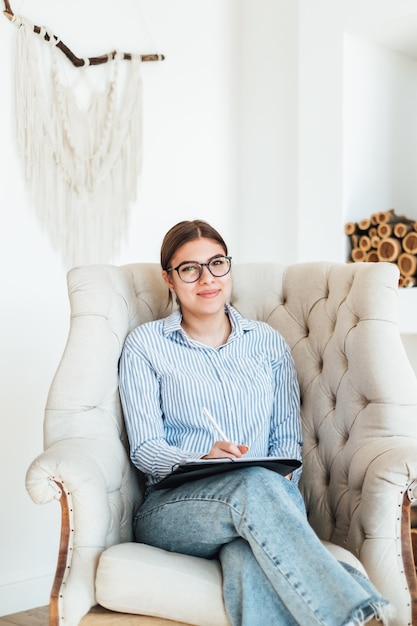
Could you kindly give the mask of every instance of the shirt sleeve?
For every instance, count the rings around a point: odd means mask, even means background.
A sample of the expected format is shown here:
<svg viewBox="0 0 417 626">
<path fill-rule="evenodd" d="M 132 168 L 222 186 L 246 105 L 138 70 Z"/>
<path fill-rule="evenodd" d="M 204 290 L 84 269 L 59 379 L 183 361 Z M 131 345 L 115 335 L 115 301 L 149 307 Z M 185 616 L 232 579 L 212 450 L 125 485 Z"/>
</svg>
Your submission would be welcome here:
<svg viewBox="0 0 417 626">
<path fill-rule="evenodd" d="M 201 458 L 206 452 L 190 452 L 168 444 L 165 437 L 163 416 L 160 405 L 160 396 L 158 376 L 149 363 L 145 356 L 133 351 L 125 343 L 119 363 L 119 387 L 126 428 L 130 446 L 130 457 L 134 465 L 140 470 L 153 478 L 153 482 L 159 481 L 171 472 L 176 465 L 182 461 Z"/>
<path fill-rule="evenodd" d="M 269 455 L 301 460 L 302 440 L 302 432 L 300 412 L 300 391 L 294 362 L 289 347 L 285 344 L 285 348 L 279 359 L 272 359 L 272 366 L 274 374 L 275 388 L 269 443 Z M 301 472 L 301 468 L 293 473 L 293 480 L 298 483 Z"/>
</svg>

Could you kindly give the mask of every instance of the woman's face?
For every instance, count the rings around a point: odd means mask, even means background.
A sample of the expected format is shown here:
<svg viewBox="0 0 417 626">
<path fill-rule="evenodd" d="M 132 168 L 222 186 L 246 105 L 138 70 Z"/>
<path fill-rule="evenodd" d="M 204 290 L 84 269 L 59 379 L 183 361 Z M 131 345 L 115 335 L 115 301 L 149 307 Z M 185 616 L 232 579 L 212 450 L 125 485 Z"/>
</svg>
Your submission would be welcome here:
<svg viewBox="0 0 417 626">
<path fill-rule="evenodd" d="M 181 280 L 177 271 L 163 272 L 163 276 L 169 288 L 173 290 L 180 303 L 183 316 L 189 314 L 197 316 L 223 313 L 225 304 L 230 298 L 232 283 L 230 272 L 223 277 L 214 277 L 205 266 L 200 277 L 196 282 L 188 283 Z M 171 267 L 174 268 L 184 261 L 193 261 L 199 263 L 206 263 L 219 255 L 224 256 L 225 252 L 222 246 L 214 240 L 206 238 L 200 238 L 184 244 L 178 249 L 171 260 Z"/>
</svg>

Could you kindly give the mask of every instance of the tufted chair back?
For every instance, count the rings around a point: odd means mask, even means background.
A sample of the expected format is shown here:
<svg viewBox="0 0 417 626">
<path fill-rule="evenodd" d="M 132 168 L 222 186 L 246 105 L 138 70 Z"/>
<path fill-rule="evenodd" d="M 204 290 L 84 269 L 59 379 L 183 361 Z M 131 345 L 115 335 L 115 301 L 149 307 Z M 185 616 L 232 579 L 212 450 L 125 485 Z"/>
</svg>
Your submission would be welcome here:
<svg viewBox="0 0 417 626">
<path fill-rule="evenodd" d="M 366 475 L 372 463 L 386 469 L 386 478 L 390 475 L 391 456 L 398 445 L 417 438 L 417 381 L 404 352 L 397 324 L 398 291 L 397 286 L 398 270 L 393 264 L 354 264 L 308 263 L 289 266 L 239 266 L 234 278 L 233 305 L 246 316 L 268 322 L 284 336 L 291 348 L 301 388 L 303 432 L 303 473 L 301 484 L 310 522 L 321 538 L 346 546 L 359 556 L 368 551 L 366 544 L 375 540 L 374 529 L 364 525 L 364 509 L 369 510 L 372 498 L 378 497 L 378 493 L 366 491 Z M 383 519 L 374 517 L 371 524 L 382 529 Z M 264 296 L 267 284 L 281 286 Z M 395 502 L 391 515 L 396 517 L 400 503 Z M 376 448 L 386 457 L 378 460 L 375 455 Z M 366 562 L 368 568 L 379 566 L 379 556 L 372 565 Z M 245 281 L 251 285 L 245 290 Z"/>
<path fill-rule="evenodd" d="M 397 324 L 398 270 L 393 264 L 351 264 L 309 263 L 286 266 L 261 263 L 234 265 L 232 303 L 243 316 L 268 322 L 285 337 L 293 353 L 301 389 L 304 444 L 301 486 L 311 524 L 321 539 L 346 549 L 360 560 L 375 585 L 395 605 L 397 613 L 391 626 L 403 626 L 417 622 L 417 591 L 410 533 L 410 504 L 413 500 L 417 476 L 417 381 L 403 349 Z M 42 503 L 59 498 L 63 512 L 62 538 L 56 578 L 51 597 L 51 625 L 74 626 L 96 601 L 95 580 L 98 559 L 105 548 L 132 540 L 132 510 L 142 497 L 142 479 L 130 463 L 118 391 L 118 361 L 125 337 L 136 325 L 169 315 L 168 294 L 157 264 L 135 264 L 123 266 L 88 266 L 72 269 L 67 276 L 72 318 L 68 342 L 48 395 L 44 427 L 44 452 L 32 463 L 27 475 L 27 489 L 35 502 Z"/>
</svg>

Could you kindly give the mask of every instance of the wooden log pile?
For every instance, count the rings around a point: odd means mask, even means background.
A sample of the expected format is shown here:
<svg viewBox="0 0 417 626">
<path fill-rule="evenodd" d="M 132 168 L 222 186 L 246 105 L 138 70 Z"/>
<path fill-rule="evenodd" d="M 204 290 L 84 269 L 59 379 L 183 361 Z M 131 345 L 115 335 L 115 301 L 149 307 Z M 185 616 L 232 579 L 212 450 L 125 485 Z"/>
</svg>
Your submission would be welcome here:
<svg viewBox="0 0 417 626">
<path fill-rule="evenodd" d="M 408 218 L 403 215 L 399 216 L 395 214 L 395 209 L 372 214 L 369 218 L 364 218 L 357 223 L 349 222 L 345 224 L 345 233 L 349 237 L 351 248 L 348 262 L 391 262 L 396 264 L 400 271 L 399 287 L 412 287 L 417 285 L 417 221 Z"/>
</svg>

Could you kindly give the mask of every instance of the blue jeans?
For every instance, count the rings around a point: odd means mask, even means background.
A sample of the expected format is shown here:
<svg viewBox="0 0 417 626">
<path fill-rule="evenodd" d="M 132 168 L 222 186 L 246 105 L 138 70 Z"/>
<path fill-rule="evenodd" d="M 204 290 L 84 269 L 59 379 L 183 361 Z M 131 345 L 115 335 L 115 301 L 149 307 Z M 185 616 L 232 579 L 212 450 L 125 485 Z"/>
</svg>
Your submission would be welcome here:
<svg viewBox="0 0 417 626">
<path fill-rule="evenodd" d="M 349 566 L 339 563 L 321 543 L 307 521 L 303 500 L 297 487 L 292 482 L 269 470 L 257 466 L 187 483 L 174 489 L 156 490 L 150 492 L 135 516 L 135 536 L 137 541 L 171 551 L 207 558 L 220 558 L 223 574 L 223 595 L 228 616 L 233 626 L 342 626 L 362 624 L 373 616 L 382 616 L 384 607 L 387 603 L 364 576 Z"/>
</svg>

